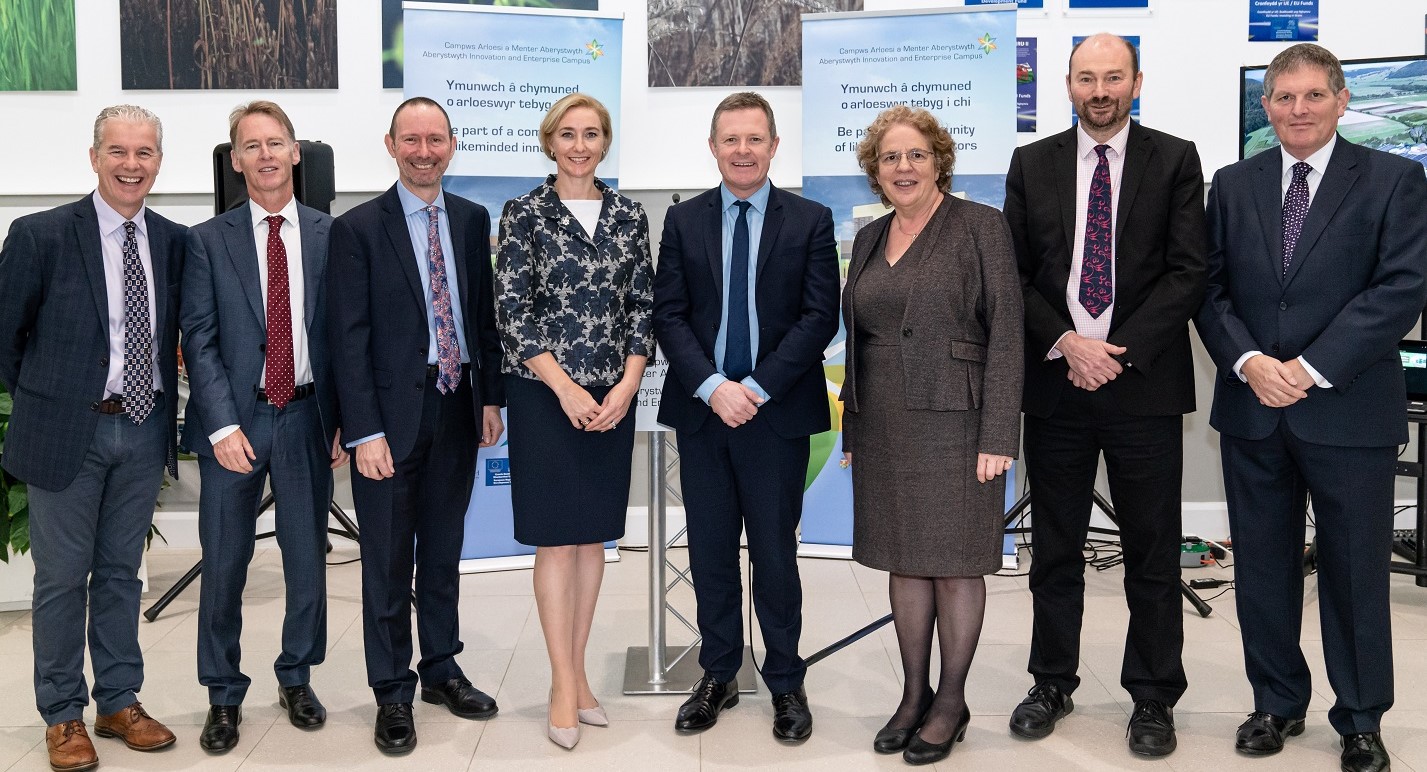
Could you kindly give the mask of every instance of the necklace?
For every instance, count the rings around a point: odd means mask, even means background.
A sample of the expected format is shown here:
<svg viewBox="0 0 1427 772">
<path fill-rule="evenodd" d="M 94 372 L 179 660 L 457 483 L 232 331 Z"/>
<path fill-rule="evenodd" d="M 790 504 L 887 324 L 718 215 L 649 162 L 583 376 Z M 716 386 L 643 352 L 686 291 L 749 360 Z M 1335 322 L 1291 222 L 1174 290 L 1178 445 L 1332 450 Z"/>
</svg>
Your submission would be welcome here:
<svg viewBox="0 0 1427 772">
<path fill-rule="evenodd" d="M 909 232 L 901 226 L 901 221 L 904 219 L 899 213 L 895 219 L 897 230 L 905 236 L 907 236 L 914 242 L 926 224 L 924 221 L 923 225 L 913 232 Z"/>
</svg>

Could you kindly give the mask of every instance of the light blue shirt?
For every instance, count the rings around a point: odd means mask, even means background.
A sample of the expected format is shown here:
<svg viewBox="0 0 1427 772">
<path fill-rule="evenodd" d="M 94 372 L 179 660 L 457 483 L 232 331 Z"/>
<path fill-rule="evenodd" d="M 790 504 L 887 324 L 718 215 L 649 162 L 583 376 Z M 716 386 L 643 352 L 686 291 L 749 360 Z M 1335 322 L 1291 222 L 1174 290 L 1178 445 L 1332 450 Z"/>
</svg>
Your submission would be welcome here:
<svg viewBox="0 0 1427 772">
<path fill-rule="evenodd" d="M 437 364 L 438 353 L 429 261 L 427 256 L 429 219 L 426 209 L 429 205 L 404 187 L 399 181 L 396 187 L 408 228 L 422 285 L 426 308 L 426 320 L 429 332 L 428 365 Z M 432 204 L 438 208 L 438 231 L 441 244 L 461 361 L 468 364 L 470 358 L 464 332 L 463 317 L 457 281 L 456 258 L 450 234 L 449 218 L 442 190 Z"/>
<path fill-rule="evenodd" d="M 756 298 L 757 257 L 772 184 L 766 179 L 762 187 L 746 199 L 751 205 L 746 215 L 749 232 L 749 250 L 748 271 L 746 277 L 734 277 L 730 274 L 734 231 L 739 212 L 734 204 L 738 200 L 721 182 L 720 187 L 722 210 L 722 276 L 724 289 L 719 328 L 715 344 L 715 363 L 719 370 L 703 382 L 695 392 L 707 404 L 715 389 L 729 379 L 723 374 L 727 340 L 729 286 L 735 281 L 745 281 L 747 290 L 751 357 L 755 366 L 759 347 L 759 331 Z M 756 393 L 766 402 L 770 397 L 750 375 L 740 382 Z"/>
</svg>

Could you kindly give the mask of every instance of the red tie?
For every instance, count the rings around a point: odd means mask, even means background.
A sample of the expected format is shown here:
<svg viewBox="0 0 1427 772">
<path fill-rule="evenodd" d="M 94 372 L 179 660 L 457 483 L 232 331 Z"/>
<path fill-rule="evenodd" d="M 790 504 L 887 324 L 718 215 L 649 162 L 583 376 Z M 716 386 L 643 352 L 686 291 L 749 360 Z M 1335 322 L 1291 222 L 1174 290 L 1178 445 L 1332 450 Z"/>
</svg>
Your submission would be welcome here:
<svg viewBox="0 0 1427 772">
<path fill-rule="evenodd" d="M 267 245 L 267 264 L 268 270 L 266 314 L 267 324 L 265 387 L 268 402 L 281 410 L 290 401 L 294 392 L 294 361 L 287 251 L 279 233 L 284 219 L 281 215 L 272 215 L 266 218 L 269 225 Z"/>
</svg>

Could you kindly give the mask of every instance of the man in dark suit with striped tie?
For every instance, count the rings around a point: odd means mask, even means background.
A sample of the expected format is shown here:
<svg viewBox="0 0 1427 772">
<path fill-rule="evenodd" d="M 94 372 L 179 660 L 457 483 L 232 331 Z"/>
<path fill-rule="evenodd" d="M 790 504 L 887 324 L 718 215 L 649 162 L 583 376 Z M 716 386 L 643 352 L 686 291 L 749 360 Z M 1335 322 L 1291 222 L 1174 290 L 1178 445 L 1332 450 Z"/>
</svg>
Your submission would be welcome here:
<svg viewBox="0 0 1427 772">
<path fill-rule="evenodd" d="M 89 156 L 98 179 L 96 192 L 76 202 L 15 220 L 0 252 L 0 381 L 15 399 L 3 457 L 4 470 L 28 485 L 31 547 L 35 566 L 33 618 L 35 704 L 48 727 L 45 736 L 52 768 L 83 771 L 99 763 L 82 716 L 91 696 L 84 674 L 86 632 L 90 643 L 97 735 L 121 739 L 132 750 L 151 751 L 172 745 L 175 735 L 148 715 L 136 698 L 143 682 L 143 656 L 136 636 L 141 586 L 137 575 L 165 468 L 176 478 L 177 315 L 186 229 L 145 208 L 145 199 L 160 169 L 163 129 L 152 111 L 124 104 L 100 111 Z"/>
</svg>

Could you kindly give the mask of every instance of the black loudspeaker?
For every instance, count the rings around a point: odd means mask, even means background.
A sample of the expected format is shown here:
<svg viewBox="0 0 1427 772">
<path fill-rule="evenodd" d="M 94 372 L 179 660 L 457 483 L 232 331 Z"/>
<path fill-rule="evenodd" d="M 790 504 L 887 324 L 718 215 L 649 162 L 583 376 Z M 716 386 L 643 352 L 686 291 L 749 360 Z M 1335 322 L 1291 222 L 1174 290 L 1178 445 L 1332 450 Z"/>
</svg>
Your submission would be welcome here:
<svg viewBox="0 0 1427 772">
<path fill-rule="evenodd" d="M 298 201 L 322 212 L 330 214 L 335 195 L 334 155 L 331 146 L 318 141 L 298 140 L 300 147 L 300 161 L 293 169 L 294 194 Z M 213 149 L 214 194 L 215 214 L 221 214 L 241 205 L 248 200 L 243 175 L 233 169 L 231 161 L 231 143 L 222 143 Z"/>
</svg>

